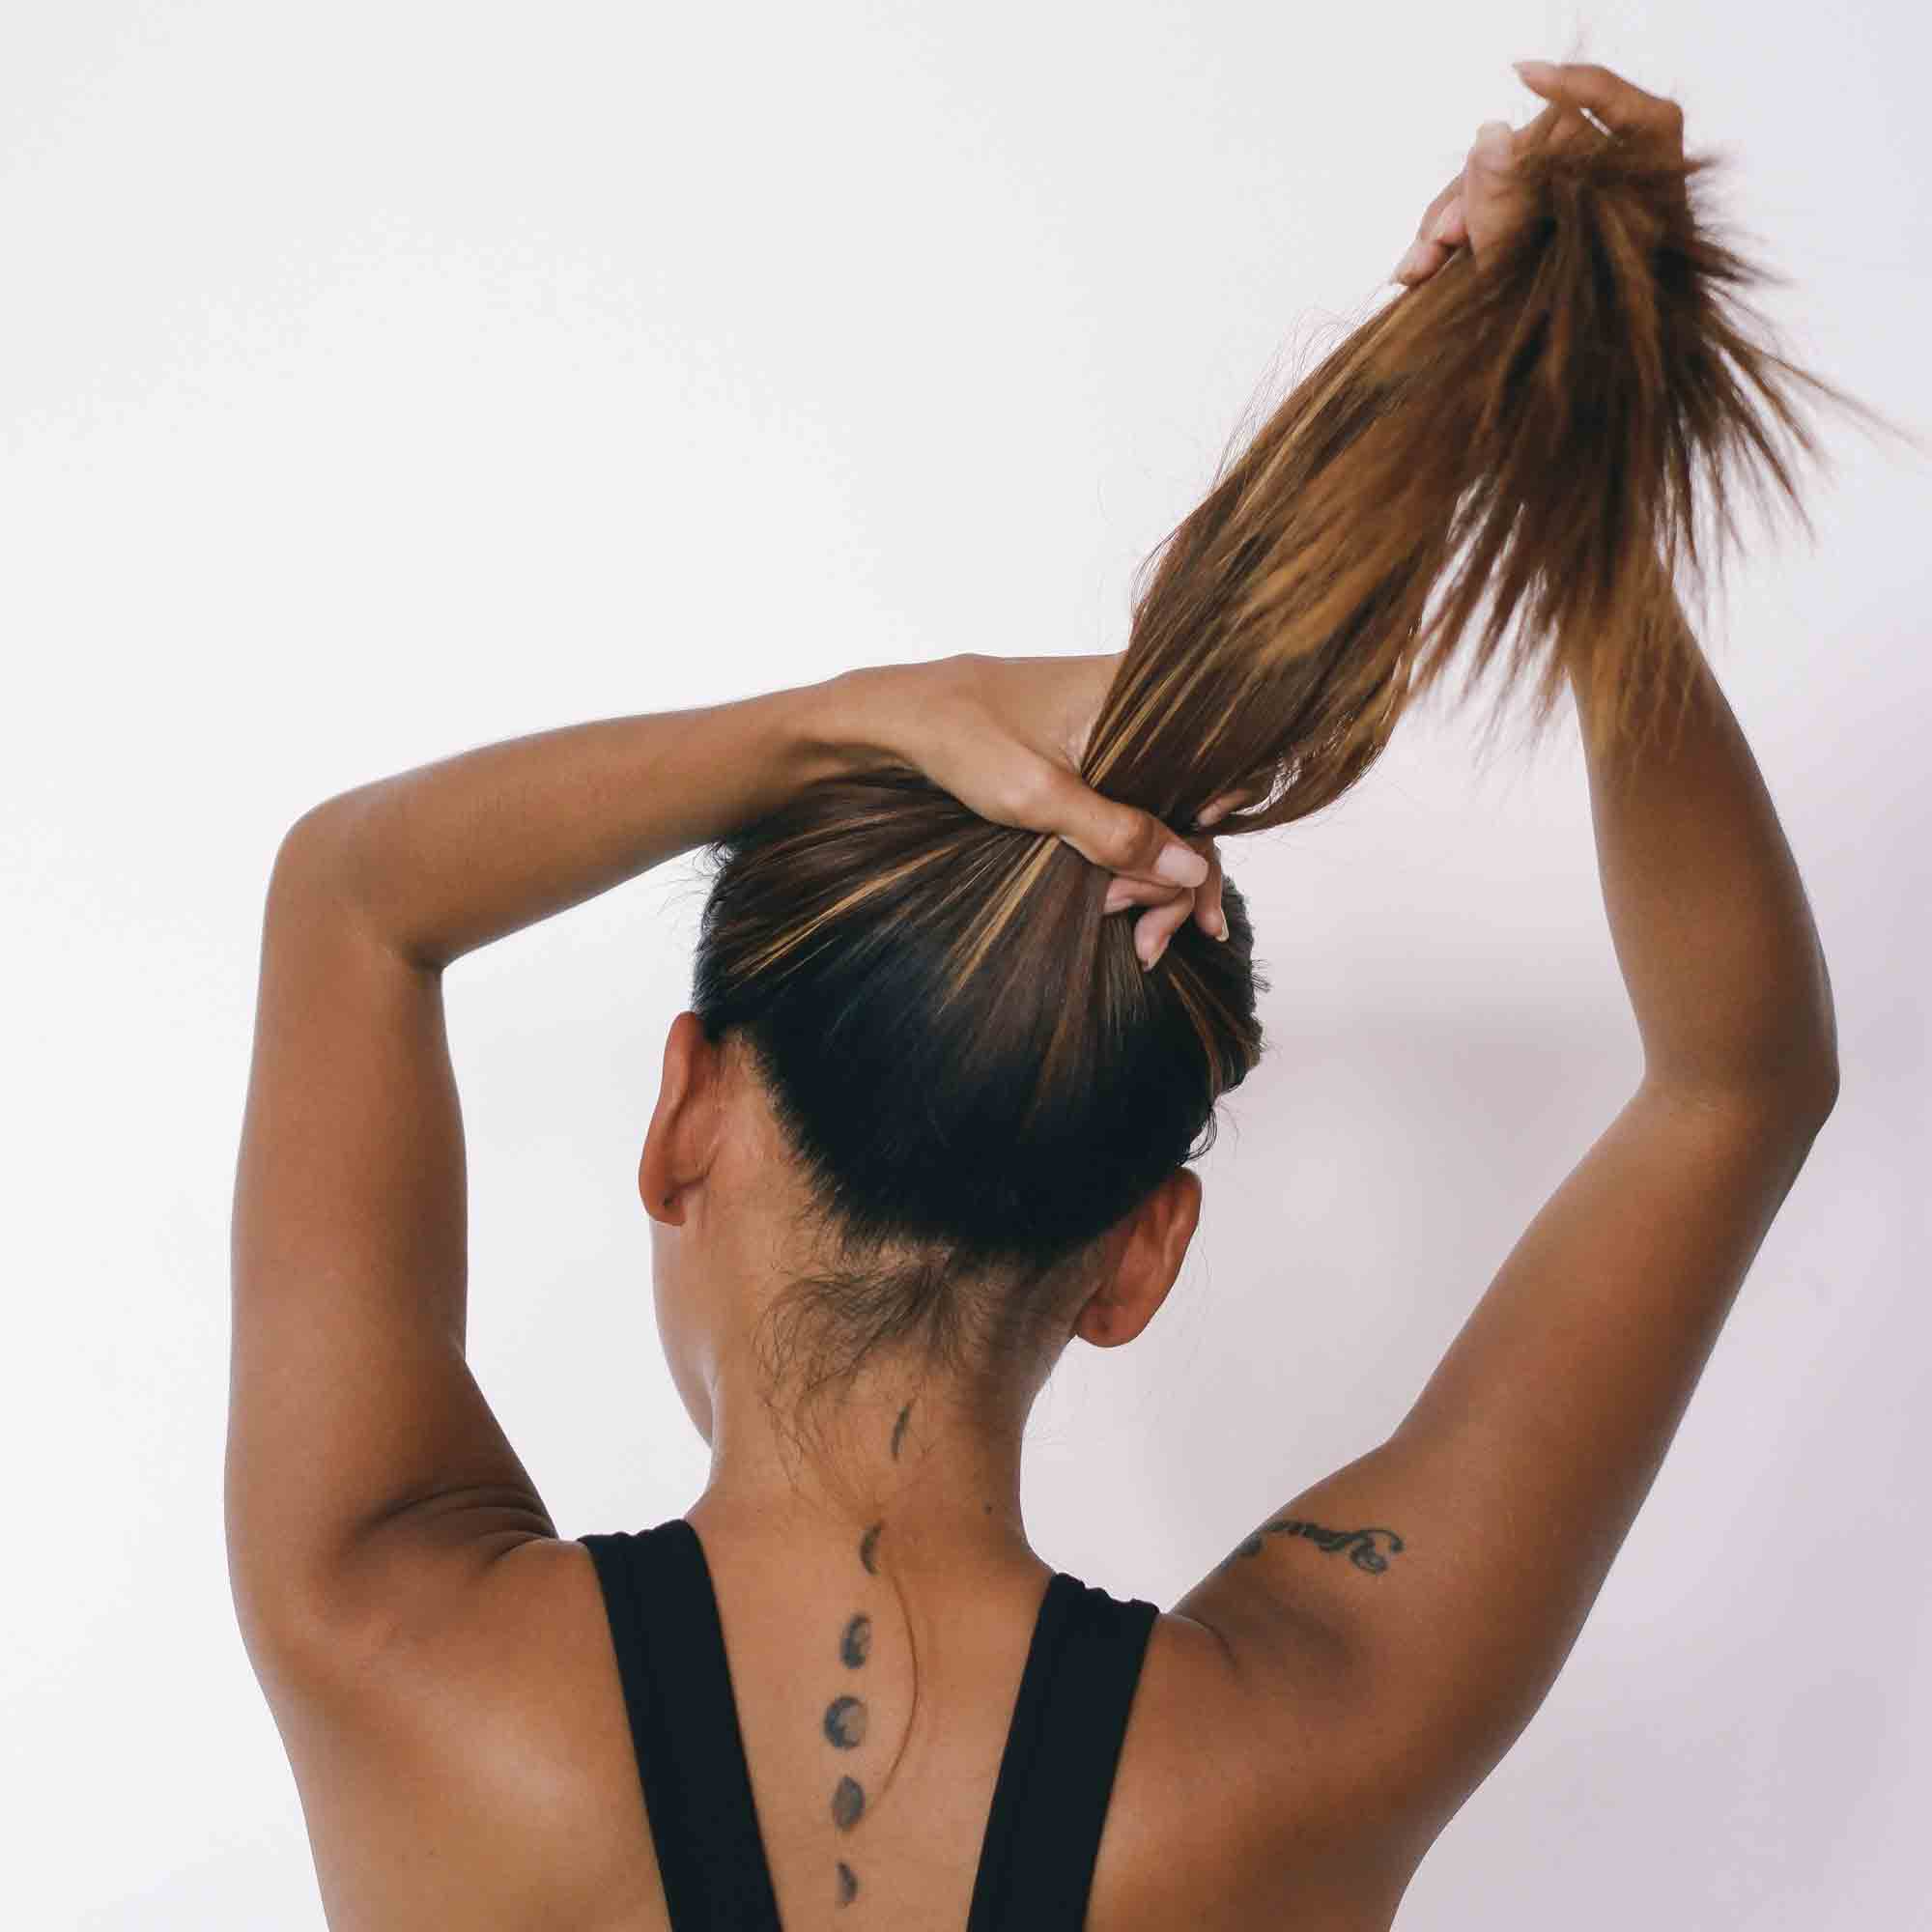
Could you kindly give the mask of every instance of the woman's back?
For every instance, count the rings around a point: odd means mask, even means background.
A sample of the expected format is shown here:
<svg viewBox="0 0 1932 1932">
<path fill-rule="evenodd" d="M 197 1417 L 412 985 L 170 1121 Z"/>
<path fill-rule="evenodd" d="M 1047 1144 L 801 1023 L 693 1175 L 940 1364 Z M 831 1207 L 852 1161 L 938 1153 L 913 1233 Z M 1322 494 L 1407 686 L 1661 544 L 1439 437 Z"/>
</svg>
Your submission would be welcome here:
<svg viewBox="0 0 1932 1932">
<path fill-rule="evenodd" d="M 1265 1761 L 1268 1737 L 1223 1643 L 1200 1622 L 1089 1591 L 1036 1560 L 960 1577 L 950 1603 L 905 1616 L 885 1575 L 863 1576 L 850 1545 L 698 1536 L 684 1518 L 640 1536 L 522 1540 L 492 1561 L 461 1605 L 370 1646 L 293 1753 L 333 1928 L 436 1924 L 636 1932 L 761 1924 L 754 1857 L 721 1886 L 721 1869 L 688 1879 L 711 1909 L 672 1916 L 643 1792 L 615 1629 L 641 1610 L 667 1719 L 664 1789 L 704 1809 L 700 1831 L 672 1840 L 673 1862 L 746 1825 L 728 1797 L 729 1722 L 684 1737 L 678 1727 L 710 1703 L 705 1634 L 685 1583 L 710 1577 L 763 1857 L 784 1932 L 873 1922 L 902 1932 L 964 1932 L 970 1923 L 1118 1932 L 1254 1927 L 1293 1911 L 1299 1925 L 1386 1926 L 1399 1895 L 1350 1859 L 1323 1808 L 1321 1767 Z M 988 1829 L 1035 1638 L 1058 1605 L 1056 1656 L 1040 1656 L 1026 1703 L 1038 1726 L 1014 1752 L 998 1832 Z M 830 1701 L 863 1680 L 865 1718 L 853 1746 L 829 1741 Z M 1068 1896 L 1089 1867 L 1076 1822 L 1086 1806 L 1101 1821 L 1084 1917 Z M 858 1817 L 839 1825 L 834 1803 L 842 1778 L 863 1793 Z M 1110 1719 L 1124 1727 L 1112 1774 L 1104 1736 Z M 656 1619 L 632 1585 L 655 1591 Z"/>
</svg>

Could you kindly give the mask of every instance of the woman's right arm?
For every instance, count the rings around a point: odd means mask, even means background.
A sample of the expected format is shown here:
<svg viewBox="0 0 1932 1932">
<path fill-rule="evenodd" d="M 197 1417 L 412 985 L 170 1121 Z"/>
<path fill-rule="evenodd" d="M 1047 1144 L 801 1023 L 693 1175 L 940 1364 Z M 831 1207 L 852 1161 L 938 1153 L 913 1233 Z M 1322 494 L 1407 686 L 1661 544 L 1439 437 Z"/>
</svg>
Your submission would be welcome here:
<svg viewBox="0 0 1932 1932">
<path fill-rule="evenodd" d="M 1741 729 L 1672 593 L 1669 600 L 1690 679 L 1679 736 L 1639 750 L 1586 753 L 1600 877 L 1611 936 L 1643 1045 L 1646 1085 L 1681 1095 L 1735 1096 L 1762 1094 L 1779 1102 L 1796 1088 L 1811 1107 L 1836 1094 L 1836 1038 L 1829 974 L 1803 884 L 1769 793 Z M 1589 693 L 1572 679 L 1587 748 L 1593 717 Z"/>
<path fill-rule="evenodd" d="M 1642 1042 L 1645 1067 L 1637 1091 L 1530 1223 L 1404 1421 L 1382 1445 L 1298 1496 L 1175 1608 L 1215 1629 L 1247 1685 L 1279 1691 L 1284 1747 L 1307 1754 L 1310 1697 L 1334 1714 L 1321 1742 L 1338 1816 L 1369 1821 L 1360 1852 L 1411 1865 L 1512 1745 L 1551 1688 L 1661 1464 L 1742 1281 L 1836 1097 L 1835 1036 L 1829 979 L 1797 867 L 1744 735 L 1687 630 L 1697 681 L 1678 737 L 1639 753 L 1616 747 L 1591 756 L 1589 782 L 1605 904 Z M 1249 1702 L 1266 1731 L 1268 1700 Z"/>
<path fill-rule="evenodd" d="M 1755 761 L 1662 577 L 1658 612 L 1683 649 L 1654 654 L 1669 693 L 1592 693 L 1576 678 L 1605 906 L 1642 1044 L 1643 1071 L 1634 1094 L 1530 1222 L 1404 1420 L 1379 1446 L 1295 1497 L 1175 1607 L 1215 1633 L 1246 1750 L 1240 1785 L 1263 1809 L 1261 1844 L 1304 1849 L 1339 1897 L 1364 1882 L 1390 1898 L 1538 1709 L 1568 1656 L 1662 1463 L 1742 1283 L 1837 1095 L 1836 1041 L 1830 981 L 1801 879 Z M 1550 104 L 1550 140 L 1603 139 L 1576 111 L 1586 106 L 1616 139 L 1659 138 L 1681 159 L 1682 115 L 1602 68 L 1569 67 L 1523 76 Z M 1398 272 L 1424 280 L 1462 241 L 1482 251 L 1512 218 L 1513 149 L 1491 132 L 1423 219 L 1432 247 Z M 1599 698 L 1627 703 L 1653 728 L 1628 737 L 1592 710 Z"/>
</svg>

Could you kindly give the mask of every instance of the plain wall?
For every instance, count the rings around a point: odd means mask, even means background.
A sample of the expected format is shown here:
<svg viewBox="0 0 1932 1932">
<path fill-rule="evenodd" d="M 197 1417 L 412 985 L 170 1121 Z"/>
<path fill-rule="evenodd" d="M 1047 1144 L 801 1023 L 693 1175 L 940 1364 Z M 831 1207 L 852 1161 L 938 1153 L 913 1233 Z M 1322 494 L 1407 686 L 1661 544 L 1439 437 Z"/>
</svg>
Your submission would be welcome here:
<svg viewBox="0 0 1932 1932">
<path fill-rule="evenodd" d="M 1919 430 L 1928 426 L 1927 26 L 1903 1 L 1792 16 L 1748 4 L 1339 9 L 1225 4 L 386 5 L 8 3 L 0 70 L 0 630 L 4 681 L 6 1364 L 0 1425 L 15 1495 L 0 1673 L 8 1921 L 38 1928 L 321 1926 L 297 1793 L 234 1627 L 221 1536 L 229 1219 L 269 862 L 292 819 L 336 790 L 484 742 L 597 717 L 706 703 L 895 658 L 1119 649 L 1132 568 L 1195 502 L 1248 405 L 1390 295 L 1383 278 L 1483 120 L 1535 112 L 1509 61 L 1582 53 L 1685 103 L 1690 142 L 1736 157 L 1719 200 L 1787 284 L 1760 298 L 1799 359 Z M 1400 1928 L 1903 1927 L 1923 1905 L 1932 1405 L 1926 1401 L 1927 466 L 1824 417 L 1832 469 L 1808 485 L 1818 542 L 1765 533 L 1739 566 L 1705 642 L 1781 810 L 1827 944 L 1840 1026 L 1844 1096 L 1761 1252 L 1665 1466 L 1547 1705 L 1421 1868 Z M 1640 1063 L 1598 894 L 1582 766 L 1569 711 L 1536 755 L 1474 756 L 1481 709 L 1434 703 L 1331 814 L 1225 850 L 1256 911 L 1273 1044 L 1204 1165 L 1206 1222 L 1177 1292 L 1138 1347 L 1071 1350 L 1035 1414 L 1024 1500 L 1040 1553 L 1085 1579 L 1170 1604 L 1274 1507 L 1395 1426 L 1518 1235 L 1629 1095 Z M 695 1500 L 706 1463 L 657 1350 L 635 1171 L 668 1026 L 683 1002 L 701 884 L 682 862 L 458 963 L 446 993 L 470 1149 L 472 1363 L 565 1534 L 654 1523 Z"/>
</svg>

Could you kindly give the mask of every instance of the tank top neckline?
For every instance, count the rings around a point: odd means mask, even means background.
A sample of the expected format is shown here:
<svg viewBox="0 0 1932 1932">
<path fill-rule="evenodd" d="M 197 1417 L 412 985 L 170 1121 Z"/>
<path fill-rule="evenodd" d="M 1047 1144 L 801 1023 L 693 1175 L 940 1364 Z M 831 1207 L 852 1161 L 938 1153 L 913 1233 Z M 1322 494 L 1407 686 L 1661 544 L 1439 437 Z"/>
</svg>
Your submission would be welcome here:
<svg viewBox="0 0 1932 1932">
<path fill-rule="evenodd" d="M 675 1932 L 782 1932 L 758 1821 L 711 1570 L 696 1527 L 679 1516 L 644 1531 L 584 1535 L 603 1593 L 625 1698 L 646 1815 Z M 1157 1607 L 1142 1599 L 1122 1600 L 1056 1569 L 1037 1614 L 990 1804 L 965 1932 L 1080 1932 L 1122 1745 Z M 837 1904 L 858 1903 L 863 1891 L 863 1807 L 838 1784 L 829 1824 L 844 1844 L 828 1855 L 828 1893 Z M 847 1671 L 829 1663 L 828 1688 L 842 1691 Z"/>
</svg>

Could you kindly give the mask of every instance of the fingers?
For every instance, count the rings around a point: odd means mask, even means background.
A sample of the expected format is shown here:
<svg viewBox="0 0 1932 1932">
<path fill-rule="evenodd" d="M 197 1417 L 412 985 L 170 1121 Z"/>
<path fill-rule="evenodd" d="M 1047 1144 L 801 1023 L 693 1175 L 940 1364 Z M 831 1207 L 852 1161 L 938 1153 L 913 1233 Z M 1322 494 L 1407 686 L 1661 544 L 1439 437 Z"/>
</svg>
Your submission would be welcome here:
<svg viewBox="0 0 1932 1932">
<path fill-rule="evenodd" d="M 1468 236 L 1463 197 L 1459 195 L 1451 201 L 1439 214 L 1431 233 L 1431 239 L 1453 250 L 1466 242 Z"/>
<path fill-rule="evenodd" d="M 1601 65 L 1581 63 L 1558 64 L 1537 61 L 1519 62 L 1516 69 L 1525 85 L 1544 99 L 1589 110 L 1615 134 L 1645 133 L 1681 138 L 1683 115 L 1676 101 L 1648 93 Z"/>
<path fill-rule="evenodd" d="M 1197 829 L 1205 829 L 1220 821 L 1231 810 L 1260 802 L 1267 796 L 1268 786 L 1259 785 L 1235 789 L 1217 796 L 1196 813 L 1193 823 Z"/>
<path fill-rule="evenodd" d="M 1603 141 L 1605 132 L 1626 137 L 1644 135 L 1682 149 L 1683 114 L 1675 100 L 1650 94 L 1604 67 L 1595 64 L 1526 61 L 1514 64 L 1524 84 L 1549 104 L 1520 132 L 1501 121 L 1482 124 L 1462 174 L 1430 202 L 1417 228 L 1415 240 L 1391 271 L 1390 280 L 1411 287 L 1435 274 L 1458 248 L 1467 244 L 1479 260 L 1515 214 L 1515 163 L 1522 147 L 1547 142 L 1563 147 Z"/>
<path fill-rule="evenodd" d="M 1508 123 L 1495 119 L 1481 124 L 1465 157 L 1463 204 L 1468 228 L 1480 236 L 1492 229 L 1520 193 L 1515 178 L 1518 154 L 1515 135 Z"/>
<path fill-rule="evenodd" d="M 1416 231 L 1416 240 L 1391 271 L 1390 280 L 1406 283 L 1422 280 L 1440 267 L 1454 248 L 1466 237 L 1460 231 L 1453 239 L 1440 232 L 1447 217 L 1461 230 L 1460 198 L 1463 180 L 1460 174 L 1452 179 L 1427 206 Z"/>
<path fill-rule="evenodd" d="M 1057 835 L 1091 863 L 1113 873 L 1103 905 L 1103 915 L 1134 906 L 1146 908 L 1135 924 L 1135 947 L 1145 968 L 1155 964 L 1178 929 L 1191 918 L 1218 941 L 1228 937 L 1222 899 L 1223 871 L 1214 842 L 1204 837 L 1181 838 L 1151 813 L 1106 799 L 1061 767 L 1042 760 L 1037 789 L 1023 801 L 1012 801 L 1012 822 Z M 1266 788 L 1247 787 L 1220 795 L 1195 816 L 1196 827 L 1206 827 L 1233 810 L 1266 797 Z"/>
<path fill-rule="evenodd" d="M 1490 120 L 1481 124 L 1466 155 L 1463 178 L 1463 196 L 1465 203 L 1471 194 L 1492 185 L 1513 170 L 1516 158 L 1513 129 L 1503 120 Z"/>
<path fill-rule="evenodd" d="M 1484 122 L 1467 153 L 1464 169 L 1455 182 L 1430 204 L 1416 241 L 1399 262 L 1390 279 L 1412 286 L 1435 273 L 1457 249 L 1466 244 L 1479 255 L 1496 230 L 1505 223 L 1518 191 L 1513 178 L 1517 159 L 1516 136 L 1506 121 Z"/>
<path fill-rule="evenodd" d="M 1222 895 L 1224 876 L 1217 849 L 1210 840 L 1202 839 L 1194 847 L 1205 855 L 1209 866 L 1208 876 L 1198 889 L 1162 887 L 1135 879 L 1116 877 L 1109 885 L 1102 907 L 1103 916 L 1133 907 L 1147 908 L 1135 922 L 1134 947 L 1144 968 L 1151 968 L 1160 957 L 1174 934 L 1191 919 L 1217 941 L 1228 937 Z"/>
<path fill-rule="evenodd" d="M 1494 260 L 1495 251 L 1513 232 L 1519 231 L 1533 210 L 1534 187 L 1522 164 L 1524 156 L 1544 142 L 1560 140 L 1565 124 L 1574 128 L 1584 140 L 1600 144 L 1603 137 L 1568 107 L 1550 107 L 1523 129 L 1514 129 L 1502 120 L 1482 123 L 1468 151 L 1464 171 L 1463 216 L 1473 256 L 1479 266 Z"/>
<path fill-rule="evenodd" d="M 1063 768 L 1042 759 L 1038 790 L 1017 821 L 1032 830 L 1055 833 L 1091 862 L 1108 870 L 1153 884 L 1164 891 L 1200 885 L 1208 876 L 1208 863 L 1151 813 L 1105 798 Z"/>
<path fill-rule="evenodd" d="M 1210 866 L 1208 877 L 1200 888 L 1195 889 L 1191 917 L 1215 940 L 1225 941 L 1229 935 L 1223 903 L 1224 875 L 1218 849 L 1211 841 L 1205 841 L 1205 851 Z"/>
</svg>

